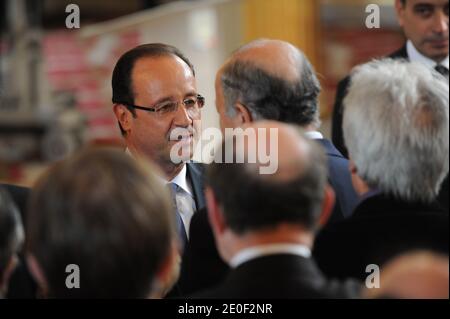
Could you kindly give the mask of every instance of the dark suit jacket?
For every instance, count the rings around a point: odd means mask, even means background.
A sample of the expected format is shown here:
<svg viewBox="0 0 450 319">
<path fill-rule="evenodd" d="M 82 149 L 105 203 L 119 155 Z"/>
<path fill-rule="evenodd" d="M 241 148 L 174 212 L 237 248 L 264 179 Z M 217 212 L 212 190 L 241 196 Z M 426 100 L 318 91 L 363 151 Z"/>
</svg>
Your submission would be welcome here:
<svg viewBox="0 0 450 319">
<path fill-rule="evenodd" d="M 330 278 L 345 278 L 352 277 L 364 280 L 367 275 L 365 271 L 367 265 L 376 264 L 381 267 L 385 262 L 402 253 L 412 250 L 423 249 L 435 251 L 447 255 L 449 251 L 449 222 L 448 215 L 436 204 L 408 203 L 382 194 L 378 194 L 364 200 L 359 204 L 351 217 L 338 223 L 326 226 L 318 235 L 314 243 L 313 255 L 319 267 Z"/>
<path fill-rule="evenodd" d="M 243 298 L 269 298 L 273 299 L 304 298 L 357 298 L 361 288 L 359 284 L 353 281 L 347 281 L 343 284 L 336 281 L 327 281 L 318 269 L 314 262 L 310 259 L 299 256 L 286 254 L 277 254 L 257 258 L 246 262 L 230 272 L 224 282 L 215 288 L 196 294 L 192 298 L 236 299 Z"/>
<path fill-rule="evenodd" d="M 339 221 L 351 215 L 358 201 L 358 196 L 355 191 L 352 184 L 348 161 L 335 147 L 328 139 L 317 139 L 316 141 L 322 145 L 327 155 L 328 161 L 328 180 L 336 194 L 336 202 L 328 223 Z"/>
<path fill-rule="evenodd" d="M 197 210 L 203 209 L 205 207 L 204 184 L 204 171 L 205 167 L 204 164 L 198 163 L 187 163 L 187 176 L 191 183 L 193 190 L 194 199 L 196 204 Z"/>
<path fill-rule="evenodd" d="M 348 152 L 345 145 L 344 140 L 342 127 L 343 117 L 343 101 L 348 91 L 350 83 L 350 76 L 348 76 L 340 81 L 337 88 L 336 97 L 333 111 L 332 120 L 332 139 L 333 143 L 336 147 L 344 156 L 348 158 Z M 389 56 L 390 58 L 397 59 L 408 59 L 406 44 L 404 47 Z"/>
<path fill-rule="evenodd" d="M 191 294 L 198 291 L 215 285 L 224 279 L 229 270 L 228 266 L 220 257 L 215 244 L 215 240 L 209 223 L 206 209 L 197 212 L 193 217 L 191 221 L 190 232 L 190 239 L 183 260 L 179 282 L 180 287 L 183 294 Z M 337 150 L 330 141 L 323 139 L 315 140 L 324 147 L 328 158 L 329 174 L 329 180 L 336 193 L 337 202 L 330 218 L 330 222 L 336 222 L 350 216 L 357 202 L 357 196 L 352 186 L 348 166 L 348 162 Z"/>
<path fill-rule="evenodd" d="M 215 245 L 215 241 L 211 227 L 208 219 L 206 207 L 196 212 L 192 218 L 189 232 L 190 234 L 189 241 L 183 258 L 183 262 L 178 283 L 183 295 L 187 295 L 212 286 L 222 281 L 230 269 L 227 264 L 222 260 Z"/>
<path fill-rule="evenodd" d="M 19 264 L 10 278 L 7 297 L 9 299 L 25 299 L 35 298 L 36 294 L 36 285 L 29 271 L 22 252 L 19 256 Z M 30 194 L 30 189 L 23 187 L 13 185 L 1 184 L 1 187 L 7 190 L 10 194 L 13 200 L 20 211 L 24 227 L 26 223 L 26 214 L 28 201 Z"/>
</svg>

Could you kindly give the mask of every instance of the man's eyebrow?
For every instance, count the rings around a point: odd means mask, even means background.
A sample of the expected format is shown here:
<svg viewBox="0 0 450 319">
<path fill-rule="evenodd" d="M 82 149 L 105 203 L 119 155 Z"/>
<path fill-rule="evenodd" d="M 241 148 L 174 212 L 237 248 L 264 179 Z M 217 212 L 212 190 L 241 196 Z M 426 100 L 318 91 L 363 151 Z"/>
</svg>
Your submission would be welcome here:
<svg viewBox="0 0 450 319">
<path fill-rule="evenodd" d="M 174 96 L 170 95 L 172 96 L 166 96 L 159 99 L 155 102 L 154 101 L 153 105 L 157 105 L 168 101 L 172 102 L 177 100 Z M 192 96 L 197 96 L 198 93 L 195 91 L 190 91 L 184 95 L 184 98 Z"/>
<path fill-rule="evenodd" d="M 418 3 L 414 5 L 414 9 L 425 8 L 430 9 L 434 8 L 434 5 L 430 3 Z"/>
</svg>

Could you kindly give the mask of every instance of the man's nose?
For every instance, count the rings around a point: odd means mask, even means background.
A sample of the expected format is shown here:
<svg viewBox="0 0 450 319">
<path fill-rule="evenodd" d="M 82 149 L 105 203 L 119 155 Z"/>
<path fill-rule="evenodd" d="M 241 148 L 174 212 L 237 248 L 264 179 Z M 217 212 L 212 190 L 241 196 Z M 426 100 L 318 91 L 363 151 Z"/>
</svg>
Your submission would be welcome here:
<svg viewBox="0 0 450 319">
<path fill-rule="evenodd" d="M 175 115 L 175 124 L 180 127 L 186 127 L 192 124 L 193 120 L 189 115 L 185 107 L 181 102 L 180 105 L 179 105 Z"/>
<path fill-rule="evenodd" d="M 447 33 L 448 33 L 449 29 L 449 18 L 447 14 L 442 10 L 439 10 L 435 16 L 433 23 L 433 31 L 438 34 Z"/>
</svg>

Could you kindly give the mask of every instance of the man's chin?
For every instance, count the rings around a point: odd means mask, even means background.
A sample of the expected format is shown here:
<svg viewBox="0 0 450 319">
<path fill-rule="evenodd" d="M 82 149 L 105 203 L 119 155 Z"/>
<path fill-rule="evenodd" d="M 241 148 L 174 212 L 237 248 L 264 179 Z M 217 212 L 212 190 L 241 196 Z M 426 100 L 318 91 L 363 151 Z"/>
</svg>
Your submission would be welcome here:
<svg viewBox="0 0 450 319">
<path fill-rule="evenodd" d="M 192 158 L 193 156 L 194 144 L 192 140 L 188 142 L 186 141 L 177 141 L 171 142 L 170 154 L 170 158 L 171 162 L 177 164 L 181 162 L 189 162 Z"/>
<path fill-rule="evenodd" d="M 449 49 L 448 44 L 444 45 L 432 45 L 430 44 L 425 53 L 426 56 L 433 60 L 437 62 L 439 62 L 443 60 L 447 57 L 449 53 Z"/>
</svg>

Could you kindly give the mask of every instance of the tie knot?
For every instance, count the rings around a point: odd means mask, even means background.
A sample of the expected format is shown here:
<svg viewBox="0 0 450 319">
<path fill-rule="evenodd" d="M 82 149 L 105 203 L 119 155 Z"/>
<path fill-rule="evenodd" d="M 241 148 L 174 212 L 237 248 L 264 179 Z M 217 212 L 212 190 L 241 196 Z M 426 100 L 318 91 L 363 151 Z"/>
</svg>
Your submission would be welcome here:
<svg viewBox="0 0 450 319">
<path fill-rule="evenodd" d="M 448 78 L 449 74 L 449 70 L 444 66 L 440 64 L 439 64 L 435 66 L 435 70 L 442 75 Z"/>
</svg>

